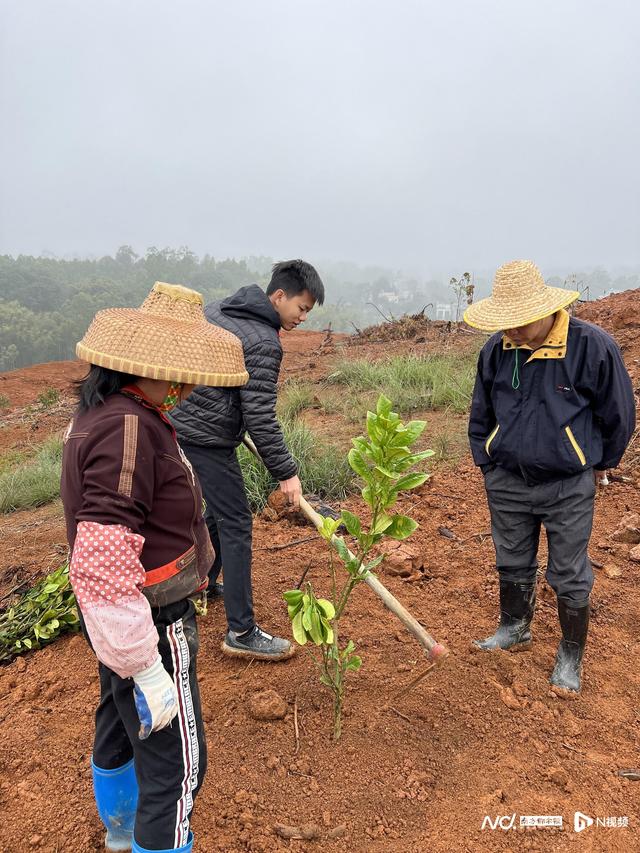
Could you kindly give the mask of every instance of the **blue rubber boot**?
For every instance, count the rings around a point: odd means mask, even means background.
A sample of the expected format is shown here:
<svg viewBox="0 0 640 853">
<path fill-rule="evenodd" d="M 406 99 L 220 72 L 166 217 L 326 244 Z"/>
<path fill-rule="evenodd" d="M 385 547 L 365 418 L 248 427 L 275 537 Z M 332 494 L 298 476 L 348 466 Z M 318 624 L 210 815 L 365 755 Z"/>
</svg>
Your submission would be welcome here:
<svg viewBox="0 0 640 853">
<path fill-rule="evenodd" d="M 193 847 L 193 833 L 190 831 L 187 843 L 179 848 L 168 848 L 164 850 L 156 851 L 151 851 L 138 845 L 135 839 L 133 842 L 132 853 L 192 853 Z"/>
<path fill-rule="evenodd" d="M 133 831 L 136 813 L 138 794 L 138 788 L 133 759 L 121 767 L 109 770 L 99 768 L 91 760 L 95 798 L 99 814 L 106 828 L 105 847 L 106 851 L 131 851 L 133 842 Z"/>
</svg>

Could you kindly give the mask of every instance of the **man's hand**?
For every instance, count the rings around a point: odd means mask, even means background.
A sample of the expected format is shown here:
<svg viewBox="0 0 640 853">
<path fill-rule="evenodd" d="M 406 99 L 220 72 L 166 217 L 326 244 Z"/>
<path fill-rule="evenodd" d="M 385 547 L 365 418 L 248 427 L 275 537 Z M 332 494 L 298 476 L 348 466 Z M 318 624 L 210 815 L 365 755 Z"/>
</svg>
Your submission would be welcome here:
<svg viewBox="0 0 640 853">
<path fill-rule="evenodd" d="M 147 739 L 151 733 L 168 726 L 178 712 L 178 697 L 174 682 L 164 667 L 159 654 L 156 662 L 146 669 L 133 676 L 134 684 L 134 699 L 136 708 L 140 721 L 139 739 Z"/>
<path fill-rule="evenodd" d="M 298 476 L 294 476 L 286 480 L 280 481 L 280 489 L 286 497 L 289 504 L 290 504 L 299 509 L 301 493 L 301 484 Z"/>
<path fill-rule="evenodd" d="M 609 481 L 607 475 L 607 470 L 598 470 L 594 469 L 594 477 L 596 488 L 601 488 L 601 487 L 609 485 Z"/>
</svg>

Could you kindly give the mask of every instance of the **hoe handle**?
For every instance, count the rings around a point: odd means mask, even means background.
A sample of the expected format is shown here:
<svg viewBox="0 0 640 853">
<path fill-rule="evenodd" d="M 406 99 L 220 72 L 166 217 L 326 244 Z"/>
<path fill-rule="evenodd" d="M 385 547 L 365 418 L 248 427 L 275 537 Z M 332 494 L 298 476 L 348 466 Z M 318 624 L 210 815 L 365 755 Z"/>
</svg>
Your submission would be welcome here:
<svg viewBox="0 0 640 853">
<path fill-rule="evenodd" d="M 382 601 L 387 608 L 395 615 L 426 651 L 430 660 L 434 663 L 441 663 L 449 653 L 447 648 L 436 641 L 405 607 L 397 600 L 381 582 L 376 575 L 369 573 L 363 580 Z M 305 498 L 300 496 L 300 509 L 304 516 L 320 531 L 323 524 L 323 517 L 315 511 Z M 243 440 L 246 447 L 260 460 L 262 460 L 253 442 L 249 437 L 245 436 Z M 332 542 L 339 537 L 333 536 Z"/>
</svg>

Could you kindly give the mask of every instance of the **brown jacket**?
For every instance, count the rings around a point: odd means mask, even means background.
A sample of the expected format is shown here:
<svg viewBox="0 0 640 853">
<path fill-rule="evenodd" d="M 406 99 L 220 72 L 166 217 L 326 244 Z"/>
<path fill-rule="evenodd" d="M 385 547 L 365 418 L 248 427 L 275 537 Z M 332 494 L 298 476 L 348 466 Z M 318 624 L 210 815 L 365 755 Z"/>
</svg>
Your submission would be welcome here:
<svg viewBox="0 0 640 853">
<path fill-rule="evenodd" d="M 65 433 L 62 466 L 61 493 L 64 506 L 69 546 L 73 550 L 78 522 L 86 521 L 125 526 L 146 539 L 140 558 L 147 575 L 144 593 L 153 605 L 161 606 L 181 600 L 205 586 L 214 555 L 202 513 L 203 501 L 198 480 L 179 447 L 171 424 L 133 385 L 126 392 L 112 395 L 101 405 L 76 415 Z"/>
</svg>

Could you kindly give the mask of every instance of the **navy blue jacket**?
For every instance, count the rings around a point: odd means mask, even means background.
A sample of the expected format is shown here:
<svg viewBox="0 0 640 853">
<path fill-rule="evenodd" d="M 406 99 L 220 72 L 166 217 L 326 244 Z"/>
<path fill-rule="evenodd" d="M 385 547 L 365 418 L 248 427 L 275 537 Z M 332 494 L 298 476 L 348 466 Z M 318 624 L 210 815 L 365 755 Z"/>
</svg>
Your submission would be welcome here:
<svg viewBox="0 0 640 853">
<path fill-rule="evenodd" d="M 600 469 L 615 468 L 619 463 L 635 428 L 635 403 L 631 381 L 615 341 L 599 327 L 569 316 L 561 310 L 545 343 L 533 353 L 527 348 L 519 348 L 502 333 L 495 334 L 487 342 L 480 353 L 469 422 L 469 439 L 475 464 L 483 467 L 493 463 L 523 477 L 527 483 L 534 484 L 569 477 L 589 467 Z"/>
</svg>

